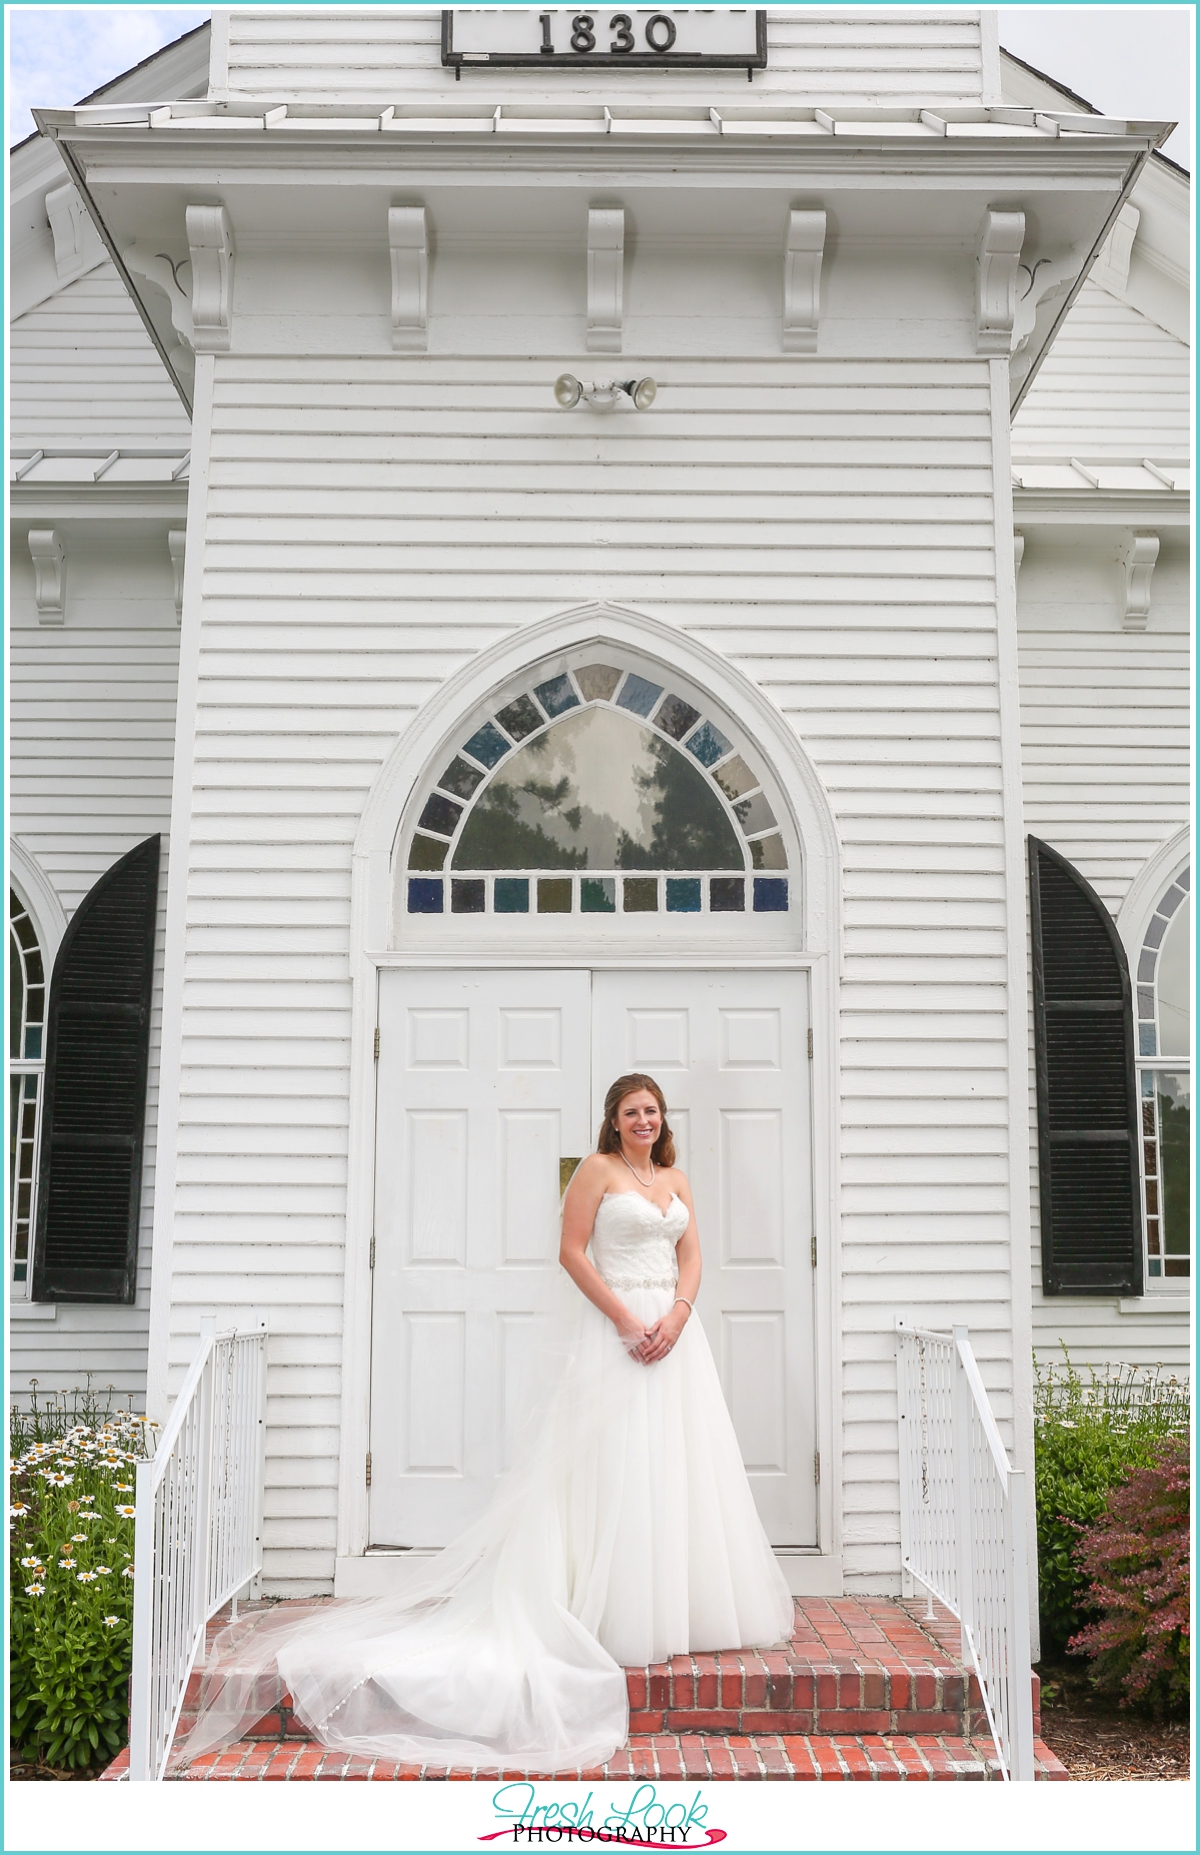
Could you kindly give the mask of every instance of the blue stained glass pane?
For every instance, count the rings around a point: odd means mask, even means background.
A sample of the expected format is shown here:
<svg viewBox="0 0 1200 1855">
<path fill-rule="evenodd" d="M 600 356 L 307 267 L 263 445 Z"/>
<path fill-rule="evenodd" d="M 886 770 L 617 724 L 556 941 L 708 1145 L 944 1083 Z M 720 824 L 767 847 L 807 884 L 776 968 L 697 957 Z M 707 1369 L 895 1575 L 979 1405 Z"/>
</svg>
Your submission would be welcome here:
<svg viewBox="0 0 1200 1855">
<path fill-rule="evenodd" d="M 535 687 L 534 692 L 548 715 L 553 718 L 558 716 L 570 709 L 579 706 L 578 699 L 567 676 L 563 674 Z"/>
<path fill-rule="evenodd" d="M 672 912 L 700 913 L 702 904 L 700 879 L 695 878 L 668 878 L 666 886 L 667 890 L 667 911 Z"/>
<path fill-rule="evenodd" d="M 662 694 L 662 687 L 631 673 L 627 678 L 615 705 L 640 716 L 648 717 Z"/>
<path fill-rule="evenodd" d="M 1143 1097 L 1152 1099 L 1154 1092 L 1154 1082 L 1153 1075 L 1149 1072 L 1143 1072 L 1141 1082 L 1141 1090 Z"/>
<path fill-rule="evenodd" d="M 705 767 L 710 767 L 730 752 L 733 746 L 710 721 L 705 721 L 684 745 Z"/>
<path fill-rule="evenodd" d="M 581 878 L 581 913 L 615 913 L 615 879 L 610 878 Z"/>
<path fill-rule="evenodd" d="M 495 766 L 510 750 L 510 744 L 491 722 L 487 722 L 464 743 L 464 751 L 489 769 Z"/>
<path fill-rule="evenodd" d="M 36 1060 L 41 1058 L 42 1052 L 42 1028 L 27 1027 L 25 1055 L 26 1059 Z"/>
<path fill-rule="evenodd" d="M 788 882 L 787 878 L 763 877 L 756 877 L 753 884 L 755 912 L 782 912 L 788 910 Z"/>
<path fill-rule="evenodd" d="M 431 914 L 441 914 L 443 910 L 443 881 L 439 878 L 410 878 L 408 884 L 408 911 L 412 913 Z"/>
<path fill-rule="evenodd" d="M 710 881 L 710 912 L 743 912 L 745 907 L 744 882 L 743 878 L 713 877 Z"/>
<path fill-rule="evenodd" d="M 495 913 L 529 913 L 529 880 L 523 877 L 498 877 L 495 882 L 493 904 Z"/>
<path fill-rule="evenodd" d="M 1156 1032 L 1153 1024 L 1141 1023 L 1139 1027 L 1139 1053 L 1144 1056 L 1152 1056 L 1157 1054 L 1156 1047 Z"/>
</svg>

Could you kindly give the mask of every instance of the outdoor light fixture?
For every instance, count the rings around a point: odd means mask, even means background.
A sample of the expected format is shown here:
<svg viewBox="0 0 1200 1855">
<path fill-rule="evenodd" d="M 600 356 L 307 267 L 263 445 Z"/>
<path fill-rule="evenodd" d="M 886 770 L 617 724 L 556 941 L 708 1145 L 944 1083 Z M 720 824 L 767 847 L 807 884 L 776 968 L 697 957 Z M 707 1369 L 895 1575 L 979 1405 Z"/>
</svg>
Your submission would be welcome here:
<svg viewBox="0 0 1200 1855">
<path fill-rule="evenodd" d="M 646 410 L 653 404 L 657 394 L 656 382 L 651 377 L 623 382 L 603 381 L 584 383 L 569 373 L 564 373 L 556 379 L 553 390 L 557 403 L 565 409 L 572 409 L 584 400 L 595 409 L 609 411 L 617 405 L 622 394 L 630 398 L 638 411 Z"/>
</svg>

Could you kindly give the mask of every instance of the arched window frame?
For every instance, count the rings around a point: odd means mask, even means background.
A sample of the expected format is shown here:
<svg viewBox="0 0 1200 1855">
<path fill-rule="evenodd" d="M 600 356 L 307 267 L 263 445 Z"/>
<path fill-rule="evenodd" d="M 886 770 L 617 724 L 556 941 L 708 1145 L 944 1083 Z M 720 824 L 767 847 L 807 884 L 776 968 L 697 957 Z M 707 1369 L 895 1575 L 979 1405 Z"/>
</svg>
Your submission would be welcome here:
<svg viewBox="0 0 1200 1855">
<path fill-rule="evenodd" d="M 1191 1249 L 1171 1251 L 1167 1245 L 1179 1233 L 1167 1231 L 1164 1181 L 1162 1116 L 1164 1092 L 1156 1083 L 1156 1077 L 1186 1077 L 1190 1102 L 1191 1058 L 1161 1055 L 1159 1028 L 1159 954 L 1177 910 L 1190 896 L 1190 860 L 1185 857 L 1167 882 L 1159 882 L 1154 906 L 1141 932 L 1133 965 L 1137 1043 L 1136 1063 L 1142 1139 L 1140 1156 L 1146 1257 L 1145 1293 L 1151 1294 L 1188 1292 L 1191 1276 Z"/>
<path fill-rule="evenodd" d="M 712 915 L 714 929 L 738 920 L 762 928 L 798 916 L 802 864 L 787 805 L 761 755 L 712 696 L 689 680 L 626 648 L 607 652 L 592 646 L 534 664 L 492 691 L 486 703 L 472 710 L 446 742 L 412 796 L 397 836 L 393 886 L 393 930 L 403 934 L 403 925 L 455 914 L 496 914 L 512 921 L 509 909 L 497 907 L 493 879 L 529 878 L 528 908 L 516 911 L 516 919 L 563 916 L 539 906 L 538 883 L 570 883 L 571 903 L 564 913 L 591 918 L 632 914 L 623 892 L 625 881 L 658 881 L 657 906 L 649 912 L 703 928 Z M 496 774 L 517 754 L 569 717 L 594 706 L 615 709 L 664 740 L 706 776 L 744 854 L 741 872 L 630 871 L 618 873 L 615 890 L 602 906 L 585 892 L 611 882 L 611 872 L 488 872 L 484 907 L 456 908 L 451 883 L 467 884 L 468 873 L 453 870 L 455 850 L 475 806 Z M 462 810 L 451 832 L 422 830 L 421 821 L 431 799 L 454 791 L 439 782 L 454 759 L 466 759 L 481 771 L 480 783 L 467 799 L 454 795 Z M 438 837 L 446 846 L 442 868 L 424 875 L 431 886 L 441 884 L 440 907 L 414 908 L 408 884 L 423 879 L 423 872 L 410 867 L 411 847 L 416 837 Z M 521 735 L 511 732 L 502 752 L 481 737 L 497 734 L 497 720 L 523 702 L 532 703 L 544 718 Z M 619 675 L 608 695 L 592 695 L 578 675 L 604 662 Z M 768 807 L 769 821 L 758 827 L 744 826 L 738 808 L 760 800 Z M 731 876 L 744 891 L 744 906 L 732 907 L 713 885 Z M 750 768 L 750 780 L 732 793 L 719 777 L 736 765 Z M 625 700 L 633 684 L 655 691 L 646 707 Z M 693 888 L 699 878 L 700 904 L 667 886 L 685 882 Z M 755 845 L 770 839 L 777 846 L 766 863 L 757 860 Z M 561 708 L 544 693 L 557 683 L 571 697 Z"/>
<path fill-rule="evenodd" d="M 15 1301 L 31 1298 L 33 1238 L 36 1227 L 38 1172 L 45 1080 L 46 1040 L 51 954 L 34 910 L 15 877 L 9 887 L 9 957 L 20 969 L 20 1016 L 14 1050 L 10 1031 L 9 1064 L 9 1130 L 10 1192 L 8 1208 L 10 1293 Z M 31 954 L 40 962 L 41 981 L 30 982 Z M 39 1009 L 30 1012 L 30 993 L 41 989 Z"/>
</svg>

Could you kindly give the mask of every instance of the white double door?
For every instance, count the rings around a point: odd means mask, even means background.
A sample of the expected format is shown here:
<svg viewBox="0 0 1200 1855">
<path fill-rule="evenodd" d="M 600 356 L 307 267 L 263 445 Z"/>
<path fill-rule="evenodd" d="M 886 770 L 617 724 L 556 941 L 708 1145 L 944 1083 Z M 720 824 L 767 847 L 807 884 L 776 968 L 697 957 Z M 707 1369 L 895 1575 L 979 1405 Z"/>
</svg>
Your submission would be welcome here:
<svg viewBox="0 0 1200 1855">
<path fill-rule="evenodd" d="M 698 1303 L 764 1525 L 776 1546 L 816 1545 L 815 1406 L 807 979 L 796 972 L 504 970 L 480 972 L 384 972 L 380 977 L 372 1365 L 370 1543 L 419 1549 L 443 1544 L 482 1510 L 508 1460 L 518 1423 L 522 1356 L 540 1302 L 542 1272 L 557 1261 L 561 1164 L 593 1151 L 608 1085 L 627 1070 L 650 1072 L 664 1090 L 681 1164 L 692 1184 L 705 1263 Z"/>
</svg>

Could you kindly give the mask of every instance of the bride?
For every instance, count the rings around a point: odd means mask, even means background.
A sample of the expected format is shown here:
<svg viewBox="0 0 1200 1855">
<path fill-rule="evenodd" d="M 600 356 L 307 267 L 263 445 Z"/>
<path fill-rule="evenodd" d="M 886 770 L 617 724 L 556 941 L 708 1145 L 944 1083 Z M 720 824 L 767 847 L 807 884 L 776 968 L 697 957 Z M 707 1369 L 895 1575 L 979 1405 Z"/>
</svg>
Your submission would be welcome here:
<svg viewBox="0 0 1200 1855">
<path fill-rule="evenodd" d="M 560 1260 L 570 1287 L 552 1317 L 541 1364 L 554 1363 L 523 1451 L 481 1518 L 431 1561 L 425 1574 L 398 1596 L 275 1610 L 243 1619 L 219 1636 L 205 1670 L 198 1718 L 174 1754 L 177 1763 L 234 1740 L 289 1691 L 295 1714 L 321 1743 L 338 1750 L 417 1763 L 551 1771 L 602 1764 L 627 1738 L 626 1666 L 662 1662 L 674 1654 L 772 1644 L 791 1633 L 793 1603 L 758 1518 L 708 1343 L 693 1311 L 701 1273 L 699 1240 L 689 1184 L 677 1166 L 663 1095 L 652 1077 L 631 1073 L 609 1089 L 596 1152 L 579 1165 L 564 1200 Z"/>
</svg>

